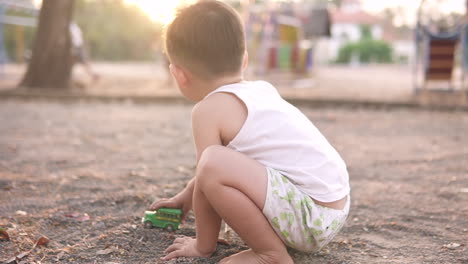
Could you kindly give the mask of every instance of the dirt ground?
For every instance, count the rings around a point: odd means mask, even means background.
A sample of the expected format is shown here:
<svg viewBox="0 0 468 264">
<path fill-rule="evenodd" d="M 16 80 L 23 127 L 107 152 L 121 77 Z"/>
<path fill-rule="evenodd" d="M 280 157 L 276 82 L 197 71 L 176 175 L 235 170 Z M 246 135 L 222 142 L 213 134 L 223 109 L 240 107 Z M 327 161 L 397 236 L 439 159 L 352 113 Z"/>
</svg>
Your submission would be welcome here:
<svg viewBox="0 0 468 264">
<path fill-rule="evenodd" d="M 25 252 L 29 252 L 22 263 L 159 263 L 164 250 L 177 235 L 194 235 L 194 220 L 191 216 L 188 223 L 174 234 L 158 229 L 144 229 L 140 222 L 144 211 L 154 199 L 175 195 L 193 175 L 195 154 L 191 140 L 189 105 L 80 102 L 68 103 L 0 100 L 0 227 L 10 235 L 10 241 L 0 240 L 0 263 Z M 297 263 L 468 263 L 467 239 L 468 235 L 468 114 L 464 112 L 435 112 L 413 109 L 301 108 L 338 150 L 348 164 L 352 189 L 352 204 L 350 216 L 342 232 L 320 252 L 315 254 L 291 253 Z M 245 245 L 234 235 L 228 237 L 229 245 L 220 245 L 211 259 L 182 258 L 168 263 L 215 263 L 224 257 L 244 249 Z M 32 249 L 35 240 L 42 236 L 49 237 L 49 244 Z"/>
</svg>

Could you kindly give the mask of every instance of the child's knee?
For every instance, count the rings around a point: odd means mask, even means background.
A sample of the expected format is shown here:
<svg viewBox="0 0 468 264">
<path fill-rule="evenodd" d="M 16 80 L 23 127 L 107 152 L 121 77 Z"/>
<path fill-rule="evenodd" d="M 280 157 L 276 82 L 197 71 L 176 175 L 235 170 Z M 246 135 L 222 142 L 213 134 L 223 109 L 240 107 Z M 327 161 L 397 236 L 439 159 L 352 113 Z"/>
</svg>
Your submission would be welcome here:
<svg viewBox="0 0 468 264">
<path fill-rule="evenodd" d="M 218 178 L 223 174 L 221 173 L 222 167 L 222 154 L 225 150 L 225 147 L 221 146 L 214 145 L 206 148 L 202 153 L 197 166 L 196 177 L 196 181 L 200 184 L 206 184 L 208 180 L 211 183 L 216 183 Z"/>
</svg>

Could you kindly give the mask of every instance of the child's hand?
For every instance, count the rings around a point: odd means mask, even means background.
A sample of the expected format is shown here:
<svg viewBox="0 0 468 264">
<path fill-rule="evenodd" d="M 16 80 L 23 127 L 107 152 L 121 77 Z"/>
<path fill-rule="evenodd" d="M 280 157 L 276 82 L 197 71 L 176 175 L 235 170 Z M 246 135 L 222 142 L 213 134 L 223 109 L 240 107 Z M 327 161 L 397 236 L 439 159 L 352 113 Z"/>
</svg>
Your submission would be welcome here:
<svg viewBox="0 0 468 264">
<path fill-rule="evenodd" d="M 187 214 L 191 209 L 192 207 L 192 200 L 190 196 L 184 195 L 182 192 L 177 195 L 171 198 L 167 199 L 167 198 L 154 202 L 149 208 L 151 210 L 156 210 L 160 208 L 174 208 L 181 209 L 182 211 L 181 221 L 184 222 Z"/>
<path fill-rule="evenodd" d="M 199 251 L 196 246 L 198 245 L 195 238 L 185 237 L 179 237 L 175 239 L 173 244 L 164 251 L 167 255 L 161 259 L 165 261 L 175 258 L 182 257 L 210 257 L 213 252 L 204 253 Z"/>
</svg>

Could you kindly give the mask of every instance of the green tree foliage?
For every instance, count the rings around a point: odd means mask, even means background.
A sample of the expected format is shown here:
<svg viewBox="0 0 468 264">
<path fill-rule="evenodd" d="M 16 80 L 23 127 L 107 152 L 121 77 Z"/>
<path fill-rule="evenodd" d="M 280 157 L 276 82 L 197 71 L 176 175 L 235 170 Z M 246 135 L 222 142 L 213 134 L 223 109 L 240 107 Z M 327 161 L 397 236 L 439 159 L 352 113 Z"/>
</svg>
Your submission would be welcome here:
<svg viewBox="0 0 468 264">
<path fill-rule="evenodd" d="M 136 6 L 125 4 L 123 0 L 77 0 L 75 7 L 75 14 L 74 18 L 76 22 L 81 28 L 83 32 L 86 45 L 93 59 L 104 60 L 148 60 L 154 58 L 156 52 L 154 47 L 159 46 L 161 39 L 161 26 L 153 22 Z"/>
<path fill-rule="evenodd" d="M 161 47 L 161 42 L 162 26 L 152 21 L 137 6 L 125 4 L 123 0 L 76 0 L 74 14 L 74 19 L 83 31 L 85 44 L 92 59 L 99 60 L 149 60 L 154 59 L 157 49 Z M 20 58 L 16 58 L 16 26 L 12 25 L 4 25 L 4 35 L 5 43 L 9 59 L 13 61 L 20 61 Z M 30 27 L 25 27 L 23 30 L 26 50 L 31 50 L 35 31 L 37 29 Z M 29 17 L 32 15 L 19 11 L 9 10 L 6 14 L 18 16 Z"/>
<path fill-rule="evenodd" d="M 343 1 L 344 0 L 329 0 L 329 2 L 330 2 L 339 7 L 340 7 Z"/>
<path fill-rule="evenodd" d="M 373 62 L 380 63 L 388 63 L 392 62 L 393 50 L 389 44 L 384 41 L 380 40 L 374 40 L 369 27 L 362 27 L 361 32 L 361 39 L 357 42 L 352 42 L 347 44 L 340 48 L 337 59 L 337 63 L 348 63 L 352 60 L 353 56 L 357 56 L 360 62 L 367 63 Z"/>
<path fill-rule="evenodd" d="M 338 63 L 348 63 L 352 60 L 353 55 L 358 56 L 360 62 L 368 63 L 371 62 L 384 63 L 388 63 L 392 62 L 392 48 L 386 42 L 378 40 L 368 39 L 364 39 L 357 42 L 347 44 L 341 48 L 340 48 L 337 60 Z"/>
</svg>

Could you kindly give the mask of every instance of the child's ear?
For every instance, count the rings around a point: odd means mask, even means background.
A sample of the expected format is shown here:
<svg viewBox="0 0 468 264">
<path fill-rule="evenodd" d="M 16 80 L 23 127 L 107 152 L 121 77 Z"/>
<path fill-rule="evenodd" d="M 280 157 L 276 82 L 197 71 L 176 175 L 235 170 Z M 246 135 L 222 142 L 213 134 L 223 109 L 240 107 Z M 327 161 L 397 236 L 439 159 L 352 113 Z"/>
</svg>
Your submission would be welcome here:
<svg viewBox="0 0 468 264">
<path fill-rule="evenodd" d="M 242 65 L 242 72 L 245 71 L 248 65 L 249 58 L 248 53 L 246 50 L 245 52 Z"/>
<path fill-rule="evenodd" d="M 187 74 L 185 73 L 183 69 L 173 64 L 170 64 L 169 67 L 170 71 L 172 75 L 175 79 L 179 87 L 183 87 L 187 86 L 188 82 Z"/>
</svg>

